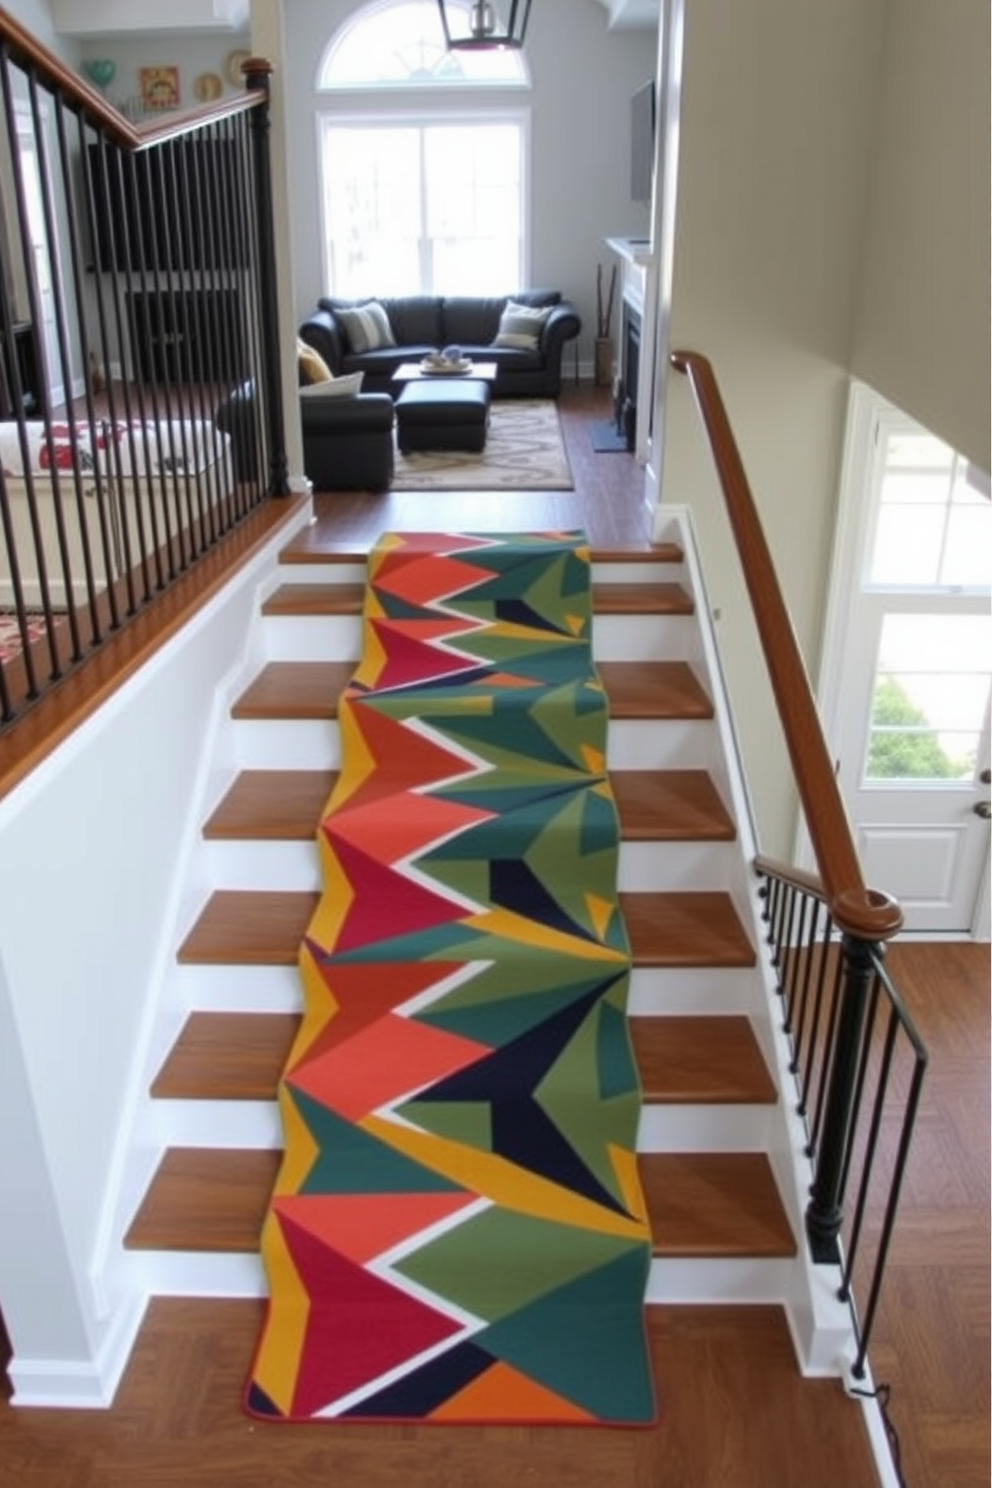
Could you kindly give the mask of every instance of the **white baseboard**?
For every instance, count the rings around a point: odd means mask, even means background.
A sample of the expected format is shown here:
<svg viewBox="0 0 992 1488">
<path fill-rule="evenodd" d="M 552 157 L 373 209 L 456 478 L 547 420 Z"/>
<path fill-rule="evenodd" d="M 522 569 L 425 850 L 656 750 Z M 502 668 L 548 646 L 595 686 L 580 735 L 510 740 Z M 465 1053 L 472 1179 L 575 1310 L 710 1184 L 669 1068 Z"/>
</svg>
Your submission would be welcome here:
<svg viewBox="0 0 992 1488">
<path fill-rule="evenodd" d="M 112 1404 L 142 1323 L 148 1300 L 144 1294 L 128 1296 L 119 1307 L 107 1330 L 102 1344 L 95 1357 L 89 1360 L 24 1359 L 14 1355 L 8 1367 L 8 1375 L 13 1389 L 12 1404 L 17 1407 L 40 1408 L 108 1409 Z"/>
</svg>

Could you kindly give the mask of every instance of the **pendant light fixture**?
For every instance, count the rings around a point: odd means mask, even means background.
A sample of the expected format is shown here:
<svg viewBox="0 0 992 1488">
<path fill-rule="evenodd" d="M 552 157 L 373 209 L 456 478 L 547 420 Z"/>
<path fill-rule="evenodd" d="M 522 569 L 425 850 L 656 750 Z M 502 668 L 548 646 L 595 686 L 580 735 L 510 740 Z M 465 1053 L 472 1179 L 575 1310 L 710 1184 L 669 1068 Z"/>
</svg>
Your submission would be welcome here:
<svg viewBox="0 0 992 1488">
<path fill-rule="evenodd" d="M 502 8 L 509 10 L 506 25 L 501 21 L 498 6 L 489 0 L 473 0 L 468 9 L 449 0 L 437 0 L 447 49 L 454 50 L 497 48 L 520 48 L 523 44 L 529 16 L 531 0 L 509 0 L 508 7 L 505 0 Z"/>
</svg>

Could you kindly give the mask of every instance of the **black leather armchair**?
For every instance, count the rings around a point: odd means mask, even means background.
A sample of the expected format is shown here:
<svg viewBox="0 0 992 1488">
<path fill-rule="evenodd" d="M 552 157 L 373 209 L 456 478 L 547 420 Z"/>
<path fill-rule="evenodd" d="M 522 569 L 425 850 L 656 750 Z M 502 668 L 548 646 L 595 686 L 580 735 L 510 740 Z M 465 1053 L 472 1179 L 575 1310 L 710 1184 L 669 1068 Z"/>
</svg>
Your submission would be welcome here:
<svg viewBox="0 0 992 1488">
<path fill-rule="evenodd" d="M 299 399 L 304 470 L 315 491 L 361 490 L 386 491 L 394 475 L 395 455 L 393 435 L 394 411 L 392 400 L 387 394 L 362 393 L 347 397 L 306 396 Z M 258 478 L 262 443 L 253 381 L 238 386 L 217 408 L 214 421 L 221 431 L 230 435 L 235 480 L 252 481 Z"/>
</svg>

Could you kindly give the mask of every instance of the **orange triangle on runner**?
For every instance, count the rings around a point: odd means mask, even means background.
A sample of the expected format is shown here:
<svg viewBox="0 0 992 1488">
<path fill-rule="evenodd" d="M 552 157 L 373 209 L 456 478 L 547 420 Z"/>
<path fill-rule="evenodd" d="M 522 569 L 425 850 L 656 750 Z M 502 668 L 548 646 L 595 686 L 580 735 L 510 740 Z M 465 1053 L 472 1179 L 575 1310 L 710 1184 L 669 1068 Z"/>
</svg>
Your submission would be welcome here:
<svg viewBox="0 0 992 1488">
<path fill-rule="evenodd" d="M 484 1420 L 493 1423 L 500 1421 L 569 1422 L 587 1424 L 597 1419 L 563 1397 L 530 1379 L 503 1362 L 497 1362 L 463 1389 L 432 1412 L 430 1419 L 435 1422 Z"/>
<path fill-rule="evenodd" d="M 321 1240 L 325 1245 L 359 1264 L 365 1264 L 393 1247 L 477 1202 L 475 1195 L 457 1192 L 419 1193 L 406 1194 L 388 1193 L 285 1195 L 273 1199 L 273 1208 Z"/>
</svg>

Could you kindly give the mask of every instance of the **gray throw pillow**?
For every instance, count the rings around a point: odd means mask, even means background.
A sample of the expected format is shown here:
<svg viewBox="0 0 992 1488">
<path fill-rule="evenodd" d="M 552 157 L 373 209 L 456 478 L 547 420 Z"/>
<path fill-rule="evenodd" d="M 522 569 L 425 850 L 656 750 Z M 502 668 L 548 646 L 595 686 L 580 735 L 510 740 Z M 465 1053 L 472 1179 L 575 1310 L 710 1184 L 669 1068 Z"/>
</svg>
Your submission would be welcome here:
<svg viewBox="0 0 992 1488">
<path fill-rule="evenodd" d="M 334 313 L 343 326 L 350 350 L 356 354 L 397 345 L 384 307 L 378 301 L 371 301 L 360 306 L 336 309 Z"/>
<path fill-rule="evenodd" d="M 493 343 L 496 346 L 532 351 L 538 348 L 541 331 L 551 312 L 551 307 L 537 307 L 527 306 L 511 300 L 507 304 L 501 316 L 499 329 Z"/>
</svg>

